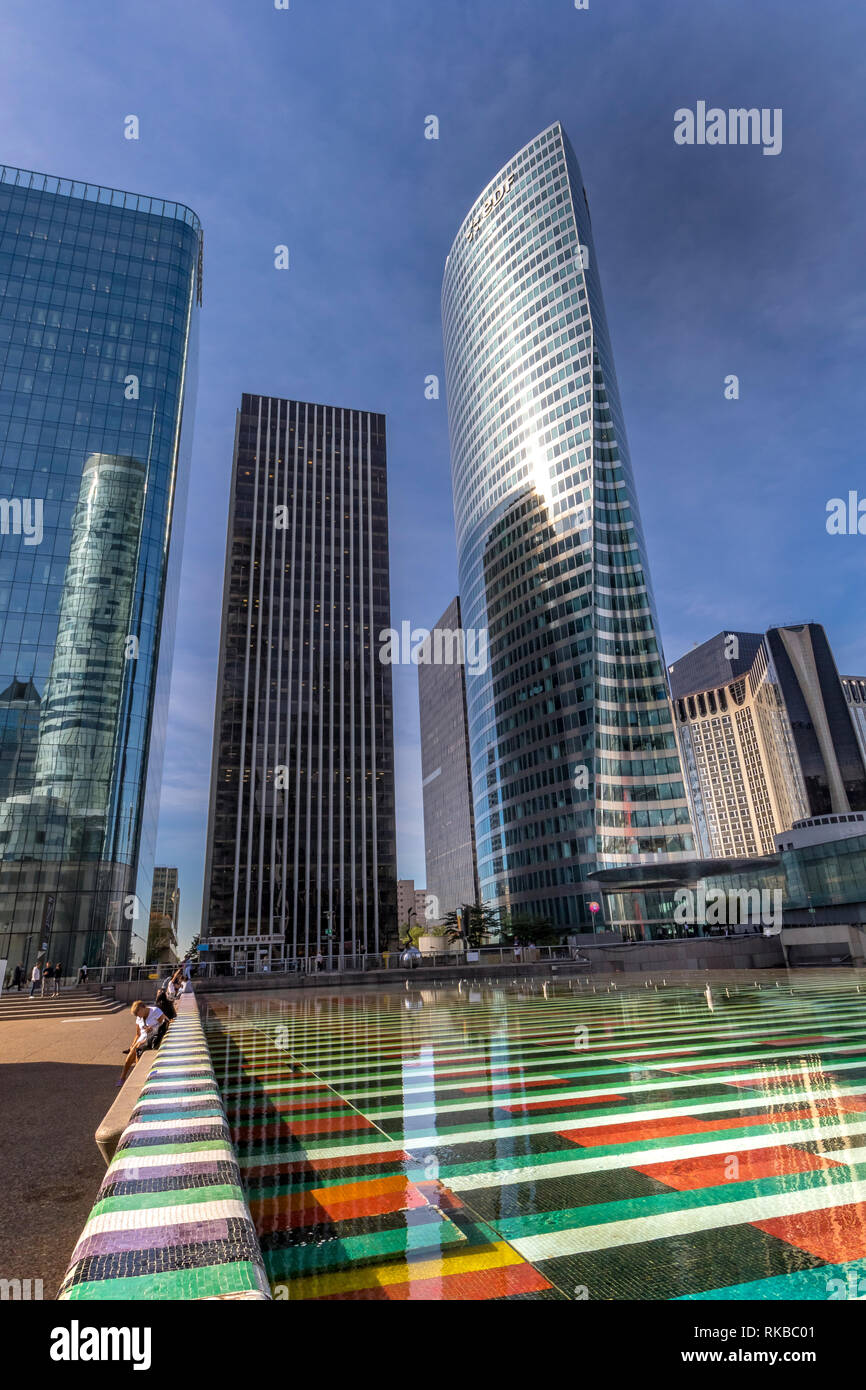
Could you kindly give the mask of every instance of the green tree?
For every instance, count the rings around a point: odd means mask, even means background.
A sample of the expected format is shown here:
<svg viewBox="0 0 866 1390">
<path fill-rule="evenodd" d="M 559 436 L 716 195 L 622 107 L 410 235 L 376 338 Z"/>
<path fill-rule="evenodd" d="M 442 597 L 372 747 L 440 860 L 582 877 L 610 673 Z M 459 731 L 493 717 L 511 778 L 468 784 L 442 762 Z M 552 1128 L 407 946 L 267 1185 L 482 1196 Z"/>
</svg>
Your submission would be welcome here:
<svg viewBox="0 0 866 1390">
<path fill-rule="evenodd" d="M 442 922 L 442 934 L 450 943 L 462 939 L 470 949 L 478 949 L 489 937 L 498 937 L 500 933 L 500 925 L 497 911 L 491 908 L 477 905 L 463 904 L 461 908 L 446 914 Z"/>
<path fill-rule="evenodd" d="M 502 920 L 502 944 L 519 947 L 553 945 L 559 942 L 560 936 L 548 919 L 527 913 L 514 912 Z"/>
</svg>

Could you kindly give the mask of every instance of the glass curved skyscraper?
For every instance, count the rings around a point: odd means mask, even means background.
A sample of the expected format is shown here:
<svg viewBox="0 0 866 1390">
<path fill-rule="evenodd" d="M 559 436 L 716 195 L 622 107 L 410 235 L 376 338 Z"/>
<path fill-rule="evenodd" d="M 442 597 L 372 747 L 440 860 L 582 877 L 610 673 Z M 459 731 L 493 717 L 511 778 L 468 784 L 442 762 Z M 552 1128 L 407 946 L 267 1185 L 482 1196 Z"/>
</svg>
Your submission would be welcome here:
<svg viewBox="0 0 866 1390">
<path fill-rule="evenodd" d="M 127 961 L 133 944 L 145 948 L 191 441 L 198 311 L 201 295 L 201 230 L 196 214 L 180 204 L 0 166 L 0 775 L 0 956 L 28 967 L 46 957 L 66 968 Z"/>
<path fill-rule="evenodd" d="M 601 291 L 588 205 L 577 160 L 559 122 L 518 153 L 490 182 L 471 209 L 448 255 L 443 286 L 443 319 L 461 603 L 465 628 L 489 631 L 490 657 L 486 671 L 467 675 L 467 700 L 480 885 L 484 900 L 508 911 L 545 915 L 559 928 L 588 929 L 594 923 L 587 880 L 595 869 L 690 855 L 694 848 L 689 808 L 672 721 L 653 597 Z"/>
</svg>

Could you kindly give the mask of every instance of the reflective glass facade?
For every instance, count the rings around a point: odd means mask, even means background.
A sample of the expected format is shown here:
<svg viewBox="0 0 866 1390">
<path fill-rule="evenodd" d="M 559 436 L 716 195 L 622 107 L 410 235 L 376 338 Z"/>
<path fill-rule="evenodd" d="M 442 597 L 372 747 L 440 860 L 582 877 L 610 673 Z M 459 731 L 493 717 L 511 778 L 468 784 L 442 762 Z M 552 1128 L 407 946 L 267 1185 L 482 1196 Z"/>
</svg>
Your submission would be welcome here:
<svg viewBox="0 0 866 1390">
<path fill-rule="evenodd" d="M 80 963 L 117 963 L 143 951 L 146 937 L 191 439 L 198 306 L 201 300 L 201 230 L 196 216 L 183 205 L 4 167 L 0 171 L 0 954 L 29 966 L 41 955 L 72 970 Z"/>
<path fill-rule="evenodd" d="M 375 952 L 396 930 L 396 842 L 391 668 L 379 659 L 379 633 L 390 626 L 385 417 L 381 415 L 245 394 L 238 418 L 227 554 L 202 933 L 213 949 L 212 958 L 247 961 Z"/>
<path fill-rule="evenodd" d="M 866 809 L 866 768 L 836 664 L 823 626 L 812 623 L 769 630 L 765 640 L 777 671 L 807 794 L 809 815 L 818 816 Z"/>
<path fill-rule="evenodd" d="M 670 872 L 650 867 L 623 872 L 607 871 L 598 880 L 610 921 L 630 940 L 664 940 L 676 937 L 725 934 L 725 926 L 711 926 L 699 920 L 685 925 L 677 917 L 677 893 L 683 889 L 706 895 L 721 892 L 729 897 L 727 919 L 733 929 L 744 923 L 754 930 L 761 914 L 754 895 L 778 893 L 784 925 L 819 926 L 830 922 L 866 923 L 866 836 L 861 834 L 784 847 L 775 854 L 751 859 L 710 859 L 676 864 Z M 736 910 L 731 895 L 739 895 L 740 911 Z"/>
<path fill-rule="evenodd" d="M 843 690 L 851 717 L 862 756 L 866 759 L 866 678 L 847 676 L 842 678 Z M 2 710 L 2 696 L 0 696 L 0 710 Z"/>
<path fill-rule="evenodd" d="M 490 662 L 485 673 L 466 677 L 480 887 L 486 902 L 543 915 L 562 928 L 604 924 L 589 912 L 587 876 L 598 866 L 648 862 L 660 856 L 686 857 L 694 850 L 690 812 L 672 721 L 647 560 L 606 321 L 586 195 L 576 158 L 558 122 L 510 160 L 481 194 L 456 237 L 447 262 L 443 288 L 443 314 L 460 587 L 464 627 L 489 630 Z"/>
<path fill-rule="evenodd" d="M 479 898 L 466 707 L 466 668 L 462 662 L 422 662 L 418 665 L 425 851 L 427 893 L 435 900 L 431 922 L 466 904 L 475 904 Z M 436 624 L 436 630 L 452 633 L 462 630 L 460 600 L 456 597 Z"/>
</svg>

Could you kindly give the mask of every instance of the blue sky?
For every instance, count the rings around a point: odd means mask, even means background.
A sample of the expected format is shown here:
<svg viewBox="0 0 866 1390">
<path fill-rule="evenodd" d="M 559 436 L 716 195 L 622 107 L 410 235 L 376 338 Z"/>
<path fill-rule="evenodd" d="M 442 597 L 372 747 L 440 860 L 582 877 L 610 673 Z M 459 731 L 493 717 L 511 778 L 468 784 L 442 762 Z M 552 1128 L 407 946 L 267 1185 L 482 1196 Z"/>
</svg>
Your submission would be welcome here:
<svg viewBox="0 0 866 1390">
<path fill-rule="evenodd" d="M 244 390 L 382 411 L 388 415 L 393 621 L 431 627 L 456 590 L 446 404 L 425 400 L 424 378 L 443 374 L 439 304 L 442 269 L 452 239 L 476 194 L 512 154 L 556 118 L 565 124 L 583 169 L 668 661 L 720 630 L 812 619 L 824 622 L 843 671 L 866 674 L 863 610 L 864 537 L 826 535 L 826 501 L 866 487 L 862 452 L 866 317 L 862 156 L 866 110 L 866 11 L 859 0 L 592 0 L 586 12 L 563 0 L 297 0 L 282 12 L 270 0 L 4 0 L 0 100 L 3 162 L 184 201 L 205 226 L 205 287 L 196 432 L 158 859 L 181 867 L 182 927 L 187 940 L 199 923 L 224 546 L 235 410 Z M 416 671 L 395 667 L 399 873 L 424 881 Z M 674 143 L 674 111 L 702 100 L 719 107 L 783 108 L 783 149 L 774 159 L 751 147 L 681 147 Z M 273 247 L 290 246 L 291 271 L 273 270 Z M 129 113 L 140 118 L 140 141 L 122 138 Z M 425 117 L 440 118 L 440 141 L 424 140 Z M 740 400 L 724 400 L 724 378 L 740 378 Z"/>
</svg>

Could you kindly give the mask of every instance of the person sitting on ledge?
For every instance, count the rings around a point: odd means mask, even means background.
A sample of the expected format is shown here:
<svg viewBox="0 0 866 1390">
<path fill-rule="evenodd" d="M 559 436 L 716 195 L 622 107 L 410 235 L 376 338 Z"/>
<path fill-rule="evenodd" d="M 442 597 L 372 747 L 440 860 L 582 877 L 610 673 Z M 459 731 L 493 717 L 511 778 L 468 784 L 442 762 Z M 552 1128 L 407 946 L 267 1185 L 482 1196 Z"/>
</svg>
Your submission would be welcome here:
<svg viewBox="0 0 866 1390">
<path fill-rule="evenodd" d="M 136 1034 L 132 1045 L 128 1050 L 118 1086 L 122 1086 L 144 1051 L 159 1047 L 169 1022 L 164 1012 L 154 1005 L 149 1005 L 138 999 L 131 1005 L 131 1012 L 136 1020 Z"/>
</svg>

